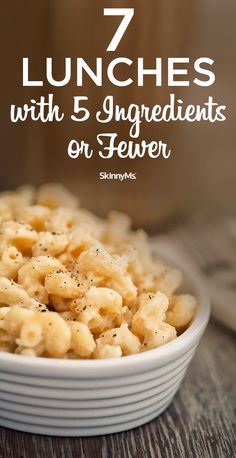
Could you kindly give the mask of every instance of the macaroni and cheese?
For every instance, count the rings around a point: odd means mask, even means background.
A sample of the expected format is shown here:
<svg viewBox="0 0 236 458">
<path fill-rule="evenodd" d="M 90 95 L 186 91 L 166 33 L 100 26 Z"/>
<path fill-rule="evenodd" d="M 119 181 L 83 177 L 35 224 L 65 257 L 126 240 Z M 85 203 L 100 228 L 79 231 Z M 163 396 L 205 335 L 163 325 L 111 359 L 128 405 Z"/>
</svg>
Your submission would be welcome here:
<svg viewBox="0 0 236 458">
<path fill-rule="evenodd" d="M 131 231 L 131 220 L 125 215 L 112 211 L 106 220 L 97 217 L 88 211 L 79 207 L 79 200 L 61 185 L 47 184 L 40 187 L 37 192 L 31 185 L 20 188 L 14 192 L 7 192 L 0 194 L 0 350 L 23 355 L 62 358 L 111 358 L 129 355 L 155 348 L 173 340 L 190 325 L 196 309 L 196 302 L 193 296 L 175 293 L 182 280 L 181 272 L 166 265 L 161 261 L 153 258 L 148 238 L 144 231 Z"/>
</svg>

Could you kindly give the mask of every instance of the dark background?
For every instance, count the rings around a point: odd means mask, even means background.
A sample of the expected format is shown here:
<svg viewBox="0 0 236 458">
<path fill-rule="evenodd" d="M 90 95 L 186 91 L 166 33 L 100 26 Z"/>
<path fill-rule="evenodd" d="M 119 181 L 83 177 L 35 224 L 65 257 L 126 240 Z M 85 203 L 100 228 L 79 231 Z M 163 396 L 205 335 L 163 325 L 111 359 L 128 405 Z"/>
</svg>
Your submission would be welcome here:
<svg viewBox="0 0 236 458">
<path fill-rule="evenodd" d="M 38 185 L 45 181 L 60 181 L 79 194 L 83 205 L 101 214 L 105 214 L 111 207 L 130 213 L 136 223 L 149 227 L 171 218 L 176 214 L 200 210 L 207 213 L 221 213 L 235 210 L 236 173 L 235 135 L 236 94 L 235 88 L 236 64 L 234 47 L 236 36 L 235 22 L 236 4 L 234 0 L 144 0 L 129 1 L 59 0 L 23 1 L 1 0 L 0 54 L 1 58 L 0 123 L 1 146 L 0 189 L 13 188 L 28 182 Z M 223 123 L 188 123 L 148 124 L 142 127 L 142 138 L 149 140 L 164 140 L 172 149 L 172 159 L 110 160 L 106 161 L 99 158 L 71 160 L 67 155 L 67 145 L 70 139 L 83 139 L 94 144 L 97 133 L 108 130 L 107 124 L 97 125 L 92 119 L 85 123 L 74 123 L 69 116 L 72 112 L 74 95 L 88 95 L 91 112 L 98 110 L 104 97 L 109 94 L 114 96 L 118 104 L 126 106 L 132 103 L 144 103 L 151 106 L 157 103 L 167 103 L 169 92 L 174 92 L 188 103 L 203 103 L 211 94 L 218 103 L 227 105 L 227 120 Z M 64 57 L 75 58 L 80 56 L 93 66 L 96 57 L 102 57 L 105 64 L 117 56 L 124 56 L 133 59 L 144 57 L 146 67 L 153 66 L 155 57 L 189 57 L 193 60 L 204 55 L 215 60 L 214 68 L 216 79 L 214 86 L 203 88 L 194 86 L 179 88 L 155 87 L 153 77 L 145 77 L 145 88 L 138 88 L 134 85 L 126 88 L 115 88 L 105 80 L 103 88 L 98 88 L 87 78 L 84 88 L 76 88 L 75 73 L 71 82 L 67 87 L 22 88 L 22 57 L 29 57 L 31 66 L 31 77 L 37 79 L 44 78 L 45 57 L 54 57 L 55 77 L 62 78 Z M 32 97 L 37 98 L 50 92 L 55 95 L 55 100 L 68 117 L 61 123 L 38 123 L 30 122 L 11 124 L 9 114 L 11 104 L 22 105 Z M 135 17 L 115 53 L 107 53 L 106 48 L 119 22 L 118 18 L 103 17 L 103 7 L 135 7 Z M 137 181 L 99 181 L 99 171 L 118 172 L 137 171 Z M 109 128 L 118 133 L 121 139 L 127 138 L 127 126 L 123 122 Z"/>
</svg>

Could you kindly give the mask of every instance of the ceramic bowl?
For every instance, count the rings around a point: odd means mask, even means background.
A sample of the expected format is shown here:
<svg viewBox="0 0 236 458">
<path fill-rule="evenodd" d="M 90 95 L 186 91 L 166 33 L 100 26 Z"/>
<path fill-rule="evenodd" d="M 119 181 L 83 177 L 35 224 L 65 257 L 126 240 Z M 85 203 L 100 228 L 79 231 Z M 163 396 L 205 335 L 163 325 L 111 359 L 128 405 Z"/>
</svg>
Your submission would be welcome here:
<svg viewBox="0 0 236 458">
<path fill-rule="evenodd" d="M 0 352 L 0 422 L 1 426 L 32 433 L 61 436 L 86 436 L 101 435 L 123 431 L 139 426 L 155 418 L 169 406 L 181 383 L 208 321 L 210 309 L 208 299 L 198 275 L 188 261 L 169 243 L 161 242 L 156 249 L 169 263 L 178 267 L 183 271 L 185 278 L 183 291 L 194 293 L 198 301 L 198 309 L 193 321 L 187 330 L 175 340 L 159 348 L 135 355 L 106 360 L 65 360 L 28 357 Z"/>
</svg>

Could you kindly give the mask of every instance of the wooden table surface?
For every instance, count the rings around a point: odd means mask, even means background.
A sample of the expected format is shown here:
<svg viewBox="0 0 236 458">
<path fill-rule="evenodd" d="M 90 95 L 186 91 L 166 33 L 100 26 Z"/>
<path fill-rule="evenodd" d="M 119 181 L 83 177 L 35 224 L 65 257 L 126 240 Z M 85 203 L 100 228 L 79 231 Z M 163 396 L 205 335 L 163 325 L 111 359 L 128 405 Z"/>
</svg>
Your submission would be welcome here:
<svg viewBox="0 0 236 458">
<path fill-rule="evenodd" d="M 0 458 L 113 458 L 149 457 L 154 458 L 186 458 L 236 458 L 236 338 L 235 334 L 217 323 L 211 322 L 204 336 L 179 392 L 171 406 L 160 417 L 144 426 L 124 433 L 98 437 L 81 438 L 62 438 L 32 435 L 0 428 Z"/>
</svg>

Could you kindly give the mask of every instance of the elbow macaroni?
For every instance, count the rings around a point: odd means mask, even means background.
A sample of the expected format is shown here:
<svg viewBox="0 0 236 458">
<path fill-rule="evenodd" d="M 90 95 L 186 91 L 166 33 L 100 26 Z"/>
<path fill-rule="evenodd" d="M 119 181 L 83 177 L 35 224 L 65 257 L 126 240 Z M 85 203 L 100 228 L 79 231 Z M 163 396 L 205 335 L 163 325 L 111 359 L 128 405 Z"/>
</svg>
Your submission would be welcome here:
<svg viewBox="0 0 236 458">
<path fill-rule="evenodd" d="M 180 272 L 165 265 L 159 260 L 153 258 L 148 238 L 144 231 L 132 232 L 130 219 L 125 215 L 115 212 L 110 213 L 107 220 L 100 219 L 86 210 L 79 208 L 79 200 L 60 185 L 50 184 L 43 186 L 37 191 L 29 185 L 14 192 L 0 193 L 0 350 L 23 355 L 62 358 L 116 358 L 155 348 L 173 340 L 190 324 L 196 309 L 196 300 L 188 294 L 176 295 L 175 291 L 180 285 L 182 277 Z"/>
</svg>

